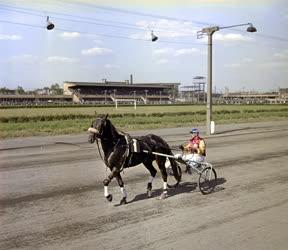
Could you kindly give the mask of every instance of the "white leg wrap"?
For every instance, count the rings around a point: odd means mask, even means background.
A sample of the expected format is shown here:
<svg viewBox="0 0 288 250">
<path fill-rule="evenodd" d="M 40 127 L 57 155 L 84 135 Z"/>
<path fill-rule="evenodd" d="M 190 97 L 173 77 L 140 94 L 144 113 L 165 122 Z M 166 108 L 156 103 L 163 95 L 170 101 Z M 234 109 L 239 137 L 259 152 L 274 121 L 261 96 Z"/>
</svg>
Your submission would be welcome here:
<svg viewBox="0 0 288 250">
<path fill-rule="evenodd" d="M 154 177 L 153 176 L 149 176 L 149 178 L 148 183 L 152 183 L 154 179 Z"/>
<path fill-rule="evenodd" d="M 127 197 L 127 193 L 124 187 L 121 187 L 120 189 L 123 196 L 123 197 Z"/>
<path fill-rule="evenodd" d="M 164 182 L 163 185 L 163 189 L 166 190 L 167 190 L 167 182 Z"/>
<path fill-rule="evenodd" d="M 104 195 L 106 198 L 109 194 L 108 190 L 108 186 L 104 186 Z"/>
</svg>

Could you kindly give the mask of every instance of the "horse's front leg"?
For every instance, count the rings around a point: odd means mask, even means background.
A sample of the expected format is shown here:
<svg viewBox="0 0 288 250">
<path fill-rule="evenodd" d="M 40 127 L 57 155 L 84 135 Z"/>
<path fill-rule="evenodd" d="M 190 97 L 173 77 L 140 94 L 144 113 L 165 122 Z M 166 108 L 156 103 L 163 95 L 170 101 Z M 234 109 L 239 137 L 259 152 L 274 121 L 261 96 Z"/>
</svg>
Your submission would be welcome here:
<svg viewBox="0 0 288 250">
<path fill-rule="evenodd" d="M 121 191 L 123 197 L 122 198 L 120 202 L 120 206 L 121 205 L 127 204 L 127 193 L 124 187 L 124 183 L 120 174 L 119 172 L 117 176 L 116 174 L 116 178 Z"/>
<path fill-rule="evenodd" d="M 113 178 L 117 176 L 119 172 L 117 168 L 113 168 L 111 172 L 106 179 L 105 178 L 103 182 L 104 186 L 104 195 L 109 202 L 111 202 L 113 198 L 112 194 L 109 194 L 108 190 L 108 186 L 110 182 L 111 182 Z"/>
</svg>

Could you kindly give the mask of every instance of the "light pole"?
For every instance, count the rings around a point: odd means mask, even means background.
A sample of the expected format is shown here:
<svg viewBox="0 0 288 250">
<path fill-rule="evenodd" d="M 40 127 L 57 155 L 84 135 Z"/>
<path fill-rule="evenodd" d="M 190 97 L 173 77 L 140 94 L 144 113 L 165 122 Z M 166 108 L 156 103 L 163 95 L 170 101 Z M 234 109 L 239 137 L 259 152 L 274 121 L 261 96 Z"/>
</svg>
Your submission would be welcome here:
<svg viewBox="0 0 288 250">
<path fill-rule="evenodd" d="M 105 103 L 106 105 L 107 97 L 107 90 L 104 90 L 105 96 Z"/>
<path fill-rule="evenodd" d="M 146 103 L 144 104 L 147 104 L 147 94 L 148 90 L 146 88 L 145 90 L 145 95 Z"/>
<path fill-rule="evenodd" d="M 206 122 L 206 133 L 207 135 L 211 135 L 211 129 L 212 109 L 212 37 L 215 32 L 221 30 L 219 29 L 234 28 L 232 27 L 247 26 L 248 24 L 247 32 L 255 32 L 257 31 L 255 27 L 250 23 L 243 23 L 245 24 L 240 24 L 228 26 L 221 27 L 217 26 L 203 28 L 202 30 L 197 32 L 197 39 L 201 38 L 206 34 L 208 37 L 208 60 L 207 81 L 207 107 L 206 117 L 207 115 Z"/>
<path fill-rule="evenodd" d="M 134 95 L 134 100 L 136 100 L 136 91 L 135 90 L 133 91 Z"/>
</svg>

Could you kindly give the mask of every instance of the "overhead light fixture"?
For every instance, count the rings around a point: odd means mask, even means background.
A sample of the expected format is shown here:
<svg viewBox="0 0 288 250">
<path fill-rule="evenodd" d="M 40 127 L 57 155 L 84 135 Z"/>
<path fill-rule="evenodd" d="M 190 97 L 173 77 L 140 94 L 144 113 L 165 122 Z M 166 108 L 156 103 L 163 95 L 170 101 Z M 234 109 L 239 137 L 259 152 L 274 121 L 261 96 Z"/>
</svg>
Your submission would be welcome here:
<svg viewBox="0 0 288 250">
<path fill-rule="evenodd" d="M 249 23 L 249 27 L 247 28 L 247 32 L 257 32 L 257 29 L 252 25 L 254 24 Z"/>
<path fill-rule="evenodd" d="M 47 27 L 46 25 L 47 30 L 51 30 L 54 29 L 55 25 L 49 21 L 49 16 L 47 16 Z"/>
<path fill-rule="evenodd" d="M 152 42 L 154 42 L 158 40 L 158 37 L 155 35 L 154 34 L 152 29 L 151 34 L 151 38 Z"/>
</svg>

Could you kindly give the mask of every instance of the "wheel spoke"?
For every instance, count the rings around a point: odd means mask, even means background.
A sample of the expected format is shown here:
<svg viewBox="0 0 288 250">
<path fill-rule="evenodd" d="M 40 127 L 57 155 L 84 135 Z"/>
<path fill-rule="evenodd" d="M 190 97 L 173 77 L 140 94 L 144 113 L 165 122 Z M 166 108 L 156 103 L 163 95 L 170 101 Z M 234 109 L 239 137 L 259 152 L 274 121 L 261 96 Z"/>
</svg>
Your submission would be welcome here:
<svg viewBox="0 0 288 250">
<path fill-rule="evenodd" d="M 216 185 L 216 181 L 217 177 L 215 169 L 214 169 L 210 166 L 205 168 L 204 168 L 202 172 L 200 173 L 199 180 L 199 188 L 202 193 L 203 194 L 207 194 L 211 193 L 214 189 Z"/>
</svg>

